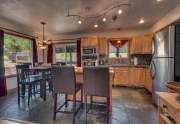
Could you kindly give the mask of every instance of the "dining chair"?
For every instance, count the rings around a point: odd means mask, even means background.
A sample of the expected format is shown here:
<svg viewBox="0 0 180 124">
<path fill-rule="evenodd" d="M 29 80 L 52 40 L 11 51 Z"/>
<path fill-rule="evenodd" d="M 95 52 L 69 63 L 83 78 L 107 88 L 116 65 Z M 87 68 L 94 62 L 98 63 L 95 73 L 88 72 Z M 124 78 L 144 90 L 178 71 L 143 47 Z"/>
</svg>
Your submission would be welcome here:
<svg viewBox="0 0 180 124">
<path fill-rule="evenodd" d="M 92 105 L 95 104 L 102 104 L 106 106 L 106 110 L 105 115 L 106 113 L 106 118 L 107 124 L 109 124 L 109 113 L 110 97 L 110 93 L 109 89 L 110 83 L 109 68 L 107 67 L 84 67 L 83 70 L 84 89 L 85 105 L 85 117 L 87 121 L 87 114 L 89 114 L 89 110 L 92 109 Z M 95 102 L 93 100 L 93 96 L 104 97 L 106 98 L 106 102 L 105 103 Z M 90 106 L 87 110 L 87 96 L 90 96 Z M 93 114 L 92 112 L 91 114 Z"/>
<path fill-rule="evenodd" d="M 32 96 L 32 90 L 34 91 L 33 94 L 36 94 L 37 93 L 33 87 L 34 86 L 39 82 L 43 81 L 42 80 L 42 77 L 40 76 L 35 75 L 34 72 L 29 69 L 29 65 L 25 64 L 19 64 L 21 65 L 16 65 L 17 78 L 17 82 L 18 98 L 18 104 L 20 104 L 20 100 L 21 96 L 23 98 L 25 98 L 26 88 L 27 85 L 28 89 L 28 106 L 30 103 L 30 99 Z"/>
<path fill-rule="evenodd" d="M 56 115 L 59 111 L 61 113 L 67 113 L 65 114 L 72 113 L 73 115 L 73 124 L 75 121 L 75 117 L 77 113 L 80 109 L 82 105 L 83 101 L 83 89 L 82 84 L 80 84 L 76 82 L 75 71 L 74 67 L 70 66 L 63 66 L 59 67 L 56 67 L 52 68 L 52 72 L 53 78 L 52 80 L 54 88 L 53 92 L 54 96 L 54 107 L 53 118 L 54 122 L 56 119 Z M 65 102 L 61 105 L 58 108 L 57 105 L 57 100 L 58 102 L 57 94 L 65 94 Z M 71 102 L 69 101 L 73 102 L 73 111 L 63 111 L 62 109 L 65 105 L 66 109 L 68 106 L 68 102 Z M 76 100 L 76 95 L 81 89 L 81 99 L 80 101 Z M 73 100 L 68 99 L 67 95 L 71 95 L 73 96 Z M 79 107 L 76 107 L 76 103 L 80 103 Z"/>
</svg>

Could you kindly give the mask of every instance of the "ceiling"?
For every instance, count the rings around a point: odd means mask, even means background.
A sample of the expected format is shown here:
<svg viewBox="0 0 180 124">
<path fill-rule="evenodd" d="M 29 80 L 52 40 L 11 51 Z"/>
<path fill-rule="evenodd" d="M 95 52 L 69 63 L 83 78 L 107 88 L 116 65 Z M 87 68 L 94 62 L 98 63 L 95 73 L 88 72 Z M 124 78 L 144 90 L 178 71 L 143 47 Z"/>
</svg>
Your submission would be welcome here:
<svg viewBox="0 0 180 124">
<path fill-rule="evenodd" d="M 27 29 L 33 33 L 37 32 L 41 32 L 42 28 L 39 21 L 44 21 L 48 24 L 46 28 L 46 31 L 51 34 L 57 35 L 64 34 L 68 35 L 69 34 L 89 33 L 96 32 L 104 32 L 113 31 L 119 29 L 134 29 L 147 28 L 151 26 L 161 18 L 166 15 L 169 11 L 177 6 L 180 2 L 180 0 L 162 0 L 164 1 L 159 3 L 155 0 L 1 0 L 0 9 L 0 20 L 8 22 L 18 26 L 20 28 Z M 92 19 L 84 20 L 80 26 L 77 22 L 79 18 L 73 17 L 67 17 L 68 7 L 71 14 L 79 14 L 83 16 L 95 16 L 101 13 L 110 7 L 118 4 L 120 2 L 125 3 L 129 3 L 132 5 L 129 7 L 122 7 L 123 14 L 118 16 L 118 19 L 115 21 L 112 20 L 112 16 L 117 12 L 111 11 L 107 16 L 107 22 L 102 22 L 100 18 L 98 19 Z M 138 22 L 141 17 L 145 20 L 145 23 L 141 25 Z M 93 26 L 97 22 L 99 25 L 98 29 L 93 27 Z"/>
</svg>

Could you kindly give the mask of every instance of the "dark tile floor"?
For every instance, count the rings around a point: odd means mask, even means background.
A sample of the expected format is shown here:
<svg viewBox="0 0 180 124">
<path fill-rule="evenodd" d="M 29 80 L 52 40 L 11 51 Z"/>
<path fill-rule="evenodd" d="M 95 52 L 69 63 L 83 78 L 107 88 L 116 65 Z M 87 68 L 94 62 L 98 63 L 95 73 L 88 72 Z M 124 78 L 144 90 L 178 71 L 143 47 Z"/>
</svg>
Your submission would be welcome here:
<svg viewBox="0 0 180 124">
<path fill-rule="evenodd" d="M 151 96 L 143 89 L 118 88 L 114 88 L 113 91 L 113 109 L 111 115 L 111 124 L 156 124 L 156 109 L 151 103 Z M 17 119 L 34 122 L 42 124 L 72 124 L 72 117 L 71 115 L 59 114 L 57 115 L 57 119 L 54 123 L 52 120 L 53 100 L 51 95 L 48 96 L 47 101 L 44 102 L 43 100 L 38 97 L 32 99 L 30 108 L 27 106 L 27 102 L 23 102 L 19 107 L 17 104 L 17 98 L 16 93 L 14 93 L 8 96 L 9 97 L 0 98 L 0 117 L 7 117 Z M 88 121 L 87 119 L 88 124 L 103 124 L 104 120 L 102 115 L 98 115 L 100 116 L 88 116 Z M 78 113 L 78 114 L 76 118 L 76 124 L 85 124 L 85 122 L 82 110 Z M 100 110 L 101 107 L 94 107 Z M 62 100 L 61 98 L 60 101 Z"/>
</svg>

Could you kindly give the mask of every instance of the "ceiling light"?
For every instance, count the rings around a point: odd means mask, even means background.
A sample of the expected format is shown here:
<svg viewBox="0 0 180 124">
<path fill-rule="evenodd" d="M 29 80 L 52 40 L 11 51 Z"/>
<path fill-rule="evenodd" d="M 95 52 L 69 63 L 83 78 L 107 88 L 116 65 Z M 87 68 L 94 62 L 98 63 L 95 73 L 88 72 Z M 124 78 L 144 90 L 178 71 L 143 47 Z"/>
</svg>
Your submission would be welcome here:
<svg viewBox="0 0 180 124">
<path fill-rule="evenodd" d="M 108 21 L 107 20 L 104 16 L 103 21 L 104 22 Z"/>
<path fill-rule="evenodd" d="M 164 0 L 155 0 L 158 2 L 162 2 Z"/>
<path fill-rule="evenodd" d="M 121 43 L 120 39 L 119 41 L 116 42 Z"/>
<path fill-rule="evenodd" d="M 98 24 L 96 24 L 95 23 L 94 28 L 98 28 Z"/>
<path fill-rule="evenodd" d="M 82 21 L 80 20 L 78 20 L 78 24 L 82 24 Z"/>
<path fill-rule="evenodd" d="M 141 24 L 145 23 L 144 19 L 140 19 L 139 24 Z"/>
<path fill-rule="evenodd" d="M 123 11 L 120 9 L 118 10 L 118 14 L 120 14 L 121 15 Z"/>
</svg>

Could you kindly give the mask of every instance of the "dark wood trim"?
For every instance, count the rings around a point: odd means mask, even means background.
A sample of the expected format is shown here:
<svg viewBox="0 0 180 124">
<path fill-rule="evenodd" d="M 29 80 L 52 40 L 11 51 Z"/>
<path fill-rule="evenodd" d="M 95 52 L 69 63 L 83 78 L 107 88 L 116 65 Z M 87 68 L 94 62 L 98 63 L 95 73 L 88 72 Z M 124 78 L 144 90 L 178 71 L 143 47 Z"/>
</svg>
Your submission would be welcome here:
<svg viewBox="0 0 180 124">
<path fill-rule="evenodd" d="M 5 33 L 6 34 L 7 34 L 19 37 L 29 39 L 31 40 L 36 38 L 38 37 L 33 36 L 23 33 L 10 29 L 6 28 L 0 27 L 0 29 L 4 31 Z"/>
<path fill-rule="evenodd" d="M 12 78 L 18 76 L 15 74 L 11 74 L 4 77 L 8 78 Z"/>
<path fill-rule="evenodd" d="M 53 43 L 53 45 L 60 44 L 67 44 L 76 43 L 77 41 L 73 42 L 59 42 Z M 53 41 L 53 40 L 52 39 L 52 41 Z"/>
</svg>

